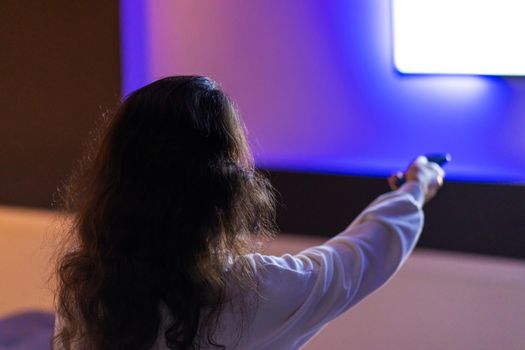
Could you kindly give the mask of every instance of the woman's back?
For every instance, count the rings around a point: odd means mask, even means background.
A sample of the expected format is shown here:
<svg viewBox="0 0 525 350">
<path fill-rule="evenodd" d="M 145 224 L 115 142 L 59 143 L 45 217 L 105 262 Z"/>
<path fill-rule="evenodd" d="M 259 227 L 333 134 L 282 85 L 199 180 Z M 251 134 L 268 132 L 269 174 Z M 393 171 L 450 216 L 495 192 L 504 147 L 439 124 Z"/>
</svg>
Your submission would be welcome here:
<svg viewBox="0 0 525 350">
<path fill-rule="evenodd" d="M 168 345 L 182 349 L 191 348 L 199 326 L 205 323 L 211 331 L 225 302 L 226 281 L 233 279 L 241 288 L 250 288 L 255 281 L 248 264 L 237 264 L 235 271 L 226 272 L 224 268 L 231 259 L 251 251 L 251 235 L 268 236 L 273 232 L 273 196 L 268 182 L 255 171 L 242 124 L 231 102 L 212 80 L 202 77 L 183 76 L 162 79 L 132 93 L 123 103 L 96 140 L 92 148 L 63 191 L 65 209 L 74 213 L 73 224 L 70 228 L 58 267 L 57 311 L 61 316 L 63 326 L 55 339 L 57 344 L 78 342 L 86 348 L 101 349 L 140 349 L 150 347 L 156 340 L 161 317 L 156 306 L 162 301 L 175 317 L 166 334 Z"/>
</svg>

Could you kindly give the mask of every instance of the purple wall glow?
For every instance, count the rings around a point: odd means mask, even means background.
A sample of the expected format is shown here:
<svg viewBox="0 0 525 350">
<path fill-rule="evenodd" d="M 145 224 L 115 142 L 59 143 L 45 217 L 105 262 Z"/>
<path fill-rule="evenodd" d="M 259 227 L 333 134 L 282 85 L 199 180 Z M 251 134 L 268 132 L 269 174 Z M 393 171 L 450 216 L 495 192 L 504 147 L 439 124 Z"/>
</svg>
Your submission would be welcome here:
<svg viewBox="0 0 525 350">
<path fill-rule="evenodd" d="M 447 170 L 451 180 L 525 182 L 525 78 L 462 76 L 405 76 L 395 72 L 393 65 L 389 0 L 334 1 L 272 0 L 193 1 L 189 0 L 122 0 L 123 91 L 127 93 L 144 84 L 167 75 L 188 74 L 208 75 L 218 81 L 236 102 L 246 123 L 258 165 L 266 168 L 382 176 L 403 168 L 411 158 L 421 153 L 448 151 L 454 156 Z"/>
</svg>

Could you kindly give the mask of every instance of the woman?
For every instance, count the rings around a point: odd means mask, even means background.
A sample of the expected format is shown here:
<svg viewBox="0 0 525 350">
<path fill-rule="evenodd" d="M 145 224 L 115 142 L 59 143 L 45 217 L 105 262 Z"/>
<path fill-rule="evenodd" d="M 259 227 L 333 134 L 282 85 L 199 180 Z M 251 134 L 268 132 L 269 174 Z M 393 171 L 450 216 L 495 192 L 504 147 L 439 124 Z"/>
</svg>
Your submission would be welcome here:
<svg viewBox="0 0 525 350">
<path fill-rule="evenodd" d="M 379 197 L 343 232 L 321 246 L 310 248 L 297 255 L 267 256 L 256 253 L 257 242 L 272 236 L 274 229 L 274 209 L 272 189 L 266 179 L 255 171 L 242 124 L 231 102 L 212 80 L 204 77 L 180 76 L 159 80 L 132 93 L 123 103 L 105 130 L 97 145 L 70 181 L 64 192 L 66 208 L 74 213 L 65 249 L 58 262 L 57 317 L 54 346 L 60 349 L 298 349 L 323 326 L 383 284 L 398 268 L 413 248 L 423 226 L 422 204 L 436 193 L 444 177 L 441 168 L 420 156 L 406 172 L 407 182 L 399 189 Z"/>
</svg>

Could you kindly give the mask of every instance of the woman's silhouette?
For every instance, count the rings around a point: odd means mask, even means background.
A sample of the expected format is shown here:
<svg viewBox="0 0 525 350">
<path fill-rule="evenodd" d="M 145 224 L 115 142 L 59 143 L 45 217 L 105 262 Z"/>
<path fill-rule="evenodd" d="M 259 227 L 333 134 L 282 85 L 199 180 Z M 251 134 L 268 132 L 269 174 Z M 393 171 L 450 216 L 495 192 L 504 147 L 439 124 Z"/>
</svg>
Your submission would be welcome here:
<svg viewBox="0 0 525 350">
<path fill-rule="evenodd" d="M 181 76 L 162 79 L 133 92 L 122 104 L 63 191 L 64 207 L 73 214 L 57 266 L 58 288 L 56 297 L 57 317 L 54 345 L 57 349 L 297 349 L 326 324 L 384 283 L 397 269 L 415 245 L 423 224 L 422 205 L 440 186 L 444 174 L 438 166 L 421 157 L 413 163 L 406 175 L 407 182 L 399 189 L 379 197 L 344 231 L 323 245 L 308 249 L 297 255 L 268 256 L 257 253 L 257 242 L 274 233 L 274 203 L 272 190 L 267 180 L 255 170 L 242 123 L 231 101 L 211 79 L 195 76 Z"/>
</svg>

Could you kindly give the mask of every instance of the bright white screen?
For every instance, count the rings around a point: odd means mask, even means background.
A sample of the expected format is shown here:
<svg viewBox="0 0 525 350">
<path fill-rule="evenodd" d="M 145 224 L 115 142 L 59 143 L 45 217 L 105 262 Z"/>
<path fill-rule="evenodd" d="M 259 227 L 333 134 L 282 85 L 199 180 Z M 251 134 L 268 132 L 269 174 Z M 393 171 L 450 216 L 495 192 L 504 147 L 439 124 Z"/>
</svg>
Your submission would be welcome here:
<svg viewBox="0 0 525 350">
<path fill-rule="evenodd" d="M 396 68 L 403 73 L 458 74 L 503 75 L 525 75 L 525 0 L 393 0 L 394 58 Z"/>
</svg>

